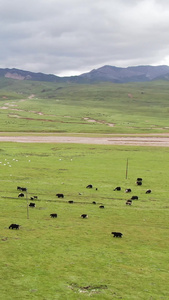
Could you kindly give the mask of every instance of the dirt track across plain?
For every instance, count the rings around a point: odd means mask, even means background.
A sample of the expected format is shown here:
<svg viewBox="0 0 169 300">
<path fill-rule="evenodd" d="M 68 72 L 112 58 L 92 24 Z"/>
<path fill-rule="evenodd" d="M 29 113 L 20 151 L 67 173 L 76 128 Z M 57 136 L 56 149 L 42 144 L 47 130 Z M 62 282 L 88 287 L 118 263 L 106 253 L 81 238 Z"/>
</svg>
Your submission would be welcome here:
<svg viewBox="0 0 169 300">
<path fill-rule="evenodd" d="M 142 146 L 154 146 L 169 147 L 169 137 L 158 136 L 158 137 L 153 136 L 145 137 L 140 136 L 138 137 L 134 136 L 134 137 L 130 136 L 124 137 L 115 136 L 111 137 L 90 137 L 60 136 L 0 136 L 0 142 L 9 142 L 30 143 L 69 143 L 88 144 L 109 145 L 130 145 L 137 146 L 135 145 Z"/>
</svg>

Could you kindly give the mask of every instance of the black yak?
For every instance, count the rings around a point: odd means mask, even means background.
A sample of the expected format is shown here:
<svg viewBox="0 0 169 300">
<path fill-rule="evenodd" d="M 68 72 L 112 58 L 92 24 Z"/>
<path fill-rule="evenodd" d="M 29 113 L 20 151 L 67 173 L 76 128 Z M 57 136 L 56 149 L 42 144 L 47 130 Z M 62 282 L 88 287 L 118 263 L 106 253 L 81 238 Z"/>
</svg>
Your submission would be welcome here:
<svg viewBox="0 0 169 300">
<path fill-rule="evenodd" d="M 85 219 L 89 217 L 88 216 L 87 214 L 83 214 L 82 213 L 81 218 Z"/>
<path fill-rule="evenodd" d="M 52 218 L 57 218 L 57 214 L 55 213 L 51 213 L 50 216 Z"/>
<path fill-rule="evenodd" d="M 11 224 L 9 227 L 9 229 L 19 229 L 20 225 L 16 224 Z"/>
<path fill-rule="evenodd" d="M 112 232 L 111 234 L 115 235 L 113 236 L 116 237 L 120 237 L 121 238 L 123 234 L 119 232 Z"/>
</svg>

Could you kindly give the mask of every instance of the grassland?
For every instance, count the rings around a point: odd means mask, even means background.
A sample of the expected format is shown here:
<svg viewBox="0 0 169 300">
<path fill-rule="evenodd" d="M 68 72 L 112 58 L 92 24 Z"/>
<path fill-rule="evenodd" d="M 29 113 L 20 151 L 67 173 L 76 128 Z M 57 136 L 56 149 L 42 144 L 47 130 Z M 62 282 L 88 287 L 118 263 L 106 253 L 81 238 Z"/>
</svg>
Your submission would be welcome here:
<svg viewBox="0 0 169 300">
<path fill-rule="evenodd" d="M 169 294 L 168 282 L 169 278 L 168 263 L 168 250 L 169 244 L 168 237 L 169 229 L 168 225 L 169 211 L 168 184 L 169 154 L 167 148 L 147 147 L 140 147 L 50 144 L 36 144 L 0 143 L 0 168 L 1 172 L 0 201 L 0 214 L 1 282 L 1 299 L 9 300 L 22 299 L 40 299 L 47 300 L 64 299 L 117 299 L 132 300 L 141 299 L 150 300 L 169 299 Z M 27 215 L 27 200 L 18 198 L 17 186 L 23 186 L 28 188 L 27 199 L 34 195 L 38 196 L 35 209 L 30 209 Z M 131 207 L 125 205 L 125 201 L 133 195 L 137 195 L 139 200 L 134 201 Z M 123 239 L 115 238 L 111 235 L 111 231 L 119 231 L 123 233 Z M 20 230 L 8 230 L 10 223 L 16 223 L 21 225 Z M 135 183 L 137 177 L 143 177 L 143 185 L 138 187 Z M 64 200 L 58 199 L 55 195 L 60 192 L 65 194 Z M 50 213 L 58 213 L 58 219 L 50 219 Z M 129 162 L 128 175 L 126 180 L 126 163 L 127 157 Z M 87 213 L 89 218 L 84 220 L 79 217 L 83 213 Z M 117 192 L 112 190 L 117 186 L 121 186 L 123 191 Z M 131 195 L 124 193 L 125 188 L 132 188 Z M 144 194 L 147 188 L 152 188 L 152 194 Z M 93 184 L 94 188 L 90 190 L 86 189 L 87 184 Z M 105 208 L 99 209 L 99 203 L 104 204 Z M 74 204 L 69 204 L 68 200 L 73 200 Z M 93 205 L 94 200 L 97 204 Z"/>
<path fill-rule="evenodd" d="M 76 133 L 83 134 L 104 134 L 145 133 L 166 133 L 169 129 L 168 117 L 169 113 L 168 102 L 169 87 L 168 82 L 162 81 L 146 83 L 122 84 L 103 83 L 97 84 L 71 84 L 67 83 L 63 84 L 41 82 L 21 81 L 9 79 L 0 79 L 0 125 L 1 131 L 8 132 L 38 132 L 62 134 Z"/>
<path fill-rule="evenodd" d="M 0 245 L 1 253 L 0 260 L 1 280 L 0 295 L 3 300 L 31 299 L 54 300 L 98 299 L 151 300 L 169 299 L 168 240 L 169 199 L 168 190 L 169 148 L 150 147 L 67 144 L 39 144 L 0 142 L 0 229 Z M 168 100 L 169 88 L 167 82 L 124 84 L 117 85 L 108 83 L 87 85 L 61 84 L 0 79 L 0 128 L 3 135 L 59 135 L 98 136 L 116 134 L 168 134 Z M 17 186 L 27 187 L 28 191 L 24 199 L 18 198 Z M 36 208 L 28 208 L 29 198 L 37 194 Z M 133 195 L 140 197 L 129 207 L 124 203 Z M 20 230 L 8 230 L 10 223 L 21 224 Z M 119 231 L 123 233 L 122 239 L 113 238 L 111 231 Z M 137 177 L 143 177 L 143 186 L 137 186 L 135 182 Z M 58 219 L 50 219 L 50 213 L 58 213 Z M 62 193 L 66 196 L 61 200 L 56 197 L 56 193 Z M 79 217 L 86 212 L 90 218 L 84 220 Z M 121 186 L 123 191 L 117 192 L 112 190 L 117 186 Z M 126 179 L 126 162 L 128 158 L 129 163 L 128 174 Z M 124 192 L 127 187 L 132 189 L 131 195 Z M 87 184 L 93 184 L 94 188 L 90 190 L 86 189 Z M 145 194 L 146 189 L 152 189 L 152 194 Z M 99 208 L 100 203 L 105 205 L 104 210 Z M 69 204 L 68 200 L 73 200 L 74 204 Z M 97 204 L 93 205 L 94 200 Z"/>
</svg>

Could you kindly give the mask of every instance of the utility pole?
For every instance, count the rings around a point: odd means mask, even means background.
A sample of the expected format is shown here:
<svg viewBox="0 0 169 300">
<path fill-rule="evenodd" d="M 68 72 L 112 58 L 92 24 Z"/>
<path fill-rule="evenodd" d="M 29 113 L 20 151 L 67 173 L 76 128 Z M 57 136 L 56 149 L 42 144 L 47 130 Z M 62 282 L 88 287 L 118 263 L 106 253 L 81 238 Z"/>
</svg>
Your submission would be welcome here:
<svg viewBox="0 0 169 300">
<path fill-rule="evenodd" d="M 126 170 L 126 180 L 128 177 L 128 159 L 127 157 Z"/>
</svg>

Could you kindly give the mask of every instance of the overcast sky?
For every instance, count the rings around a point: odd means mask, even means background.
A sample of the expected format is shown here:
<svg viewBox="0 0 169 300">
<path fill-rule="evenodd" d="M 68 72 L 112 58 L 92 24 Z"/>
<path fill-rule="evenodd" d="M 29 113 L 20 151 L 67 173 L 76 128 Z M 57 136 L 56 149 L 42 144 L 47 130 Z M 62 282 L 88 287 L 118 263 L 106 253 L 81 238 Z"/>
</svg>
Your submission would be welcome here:
<svg viewBox="0 0 169 300">
<path fill-rule="evenodd" d="M 122 67 L 141 65 L 159 65 L 164 64 L 169 65 L 169 0 L 0 0 L 0 68 L 16 68 L 36 72 L 42 72 L 48 74 L 55 74 L 61 76 L 81 74 L 106 65 Z"/>
</svg>

